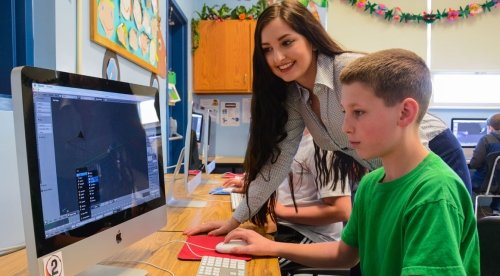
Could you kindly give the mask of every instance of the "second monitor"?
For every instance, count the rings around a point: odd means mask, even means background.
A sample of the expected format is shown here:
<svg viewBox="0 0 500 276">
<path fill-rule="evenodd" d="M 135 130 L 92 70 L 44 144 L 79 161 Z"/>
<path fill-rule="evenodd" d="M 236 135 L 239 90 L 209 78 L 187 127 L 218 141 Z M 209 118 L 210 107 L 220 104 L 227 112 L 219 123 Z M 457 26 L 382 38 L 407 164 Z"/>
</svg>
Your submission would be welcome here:
<svg viewBox="0 0 500 276">
<path fill-rule="evenodd" d="M 451 118 L 451 129 L 453 133 L 458 140 L 462 147 L 467 148 L 474 148 L 482 137 L 487 134 L 487 129 L 486 118 Z"/>
</svg>

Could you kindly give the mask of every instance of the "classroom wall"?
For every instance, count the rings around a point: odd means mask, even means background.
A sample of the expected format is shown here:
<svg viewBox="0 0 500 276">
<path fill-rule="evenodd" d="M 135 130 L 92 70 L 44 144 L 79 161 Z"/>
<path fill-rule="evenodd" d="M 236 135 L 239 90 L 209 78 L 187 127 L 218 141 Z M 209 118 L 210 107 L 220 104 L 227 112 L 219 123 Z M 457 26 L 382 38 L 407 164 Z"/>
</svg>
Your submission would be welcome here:
<svg viewBox="0 0 500 276">
<path fill-rule="evenodd" d="M 68 1 L 33 1 L 33 7 L 34 65 L 36 66 L 83 74 L 97 77 L 101 77 L 102 63 L 106 49 L 90 40 L 90 14 L 88 1 L 66 0 Z M 149 85 L 150 82 L 151 72 L 137 65 L 118 55 L 118 59 L 120 70 L 121 80 L 144 85 Z M 162 18 L 166 18 L 166 10 L 165 3 L 161 2 L 160 11 Z M 160 78 L 160 92 L 165 93 L 166 81 Z M 164 37 L 166 37 L 166 20 L 162 20 L 161 23 Z M 80 36 L 81 42 L 77 41 L 78 36 Z"/>
<path fill-rule="evenodd" d="M 387 48 L 393 48 L 397 47 L 412 50 L 421 56 L 430 66 L 432 72 L 500 72 L 500 52 L 496 50 L 500 44 L 500 37 L 492 34 L 496 32 L 495 28 L 500 22 L 500 9 L 494 9 L 489 13 L 479 15 L 474 18 L 459 19 L 455 22 L 438 22 L 428 26 L 424 24 L 389 22 L 378 16 L 369 14 L 361 9 L 353 7 L 344 1 L 332 1 L 329 8 L 327 30 L 334 39 L 343 45 L 346 49 L 358 51 L 371 52 Z M 486 118 L 491 114 L 500 111 L 500 107 L 493 109 L 436 108 L 431 105 L 429 112 L 440 118 L 450 127 L 451 118 Z M 411 1 L 403 3 L 399 0 L 387 0 L 383 3 L 390 8 L 400 6 L 404 12 L 419 13 L 426 9 L 426 1 Z M 441 9 L 448 7 L 455 7 L 464 6 L 470 2 L 462 0 L 457 1 L 437 0 L 432 0 L 432 10 Z M 431 46 L 428 53 L 427 43 Z M 349 24 L 349 28 L 344 27 Z"/>
</svg>

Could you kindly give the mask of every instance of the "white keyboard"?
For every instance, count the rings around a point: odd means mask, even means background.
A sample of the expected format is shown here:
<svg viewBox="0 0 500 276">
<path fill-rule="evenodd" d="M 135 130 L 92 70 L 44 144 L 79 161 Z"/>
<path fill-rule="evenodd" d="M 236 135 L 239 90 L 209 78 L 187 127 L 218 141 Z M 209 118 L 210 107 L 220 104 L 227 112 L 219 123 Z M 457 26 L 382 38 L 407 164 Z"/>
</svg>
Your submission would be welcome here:
<svg viewBox="0 0 500 276">
<path fill-rule="evenodd" d="M 218 276 L 216 275 L 225 276 L 246 276 L 246 261 L 228 258 L 209 256 L 203 256 L 200 263 L 198 271 L 196 276 L 206 276 L 211 275 Z"/>
<path fill-rule="evenodd" d="M 242 193 L 230 193 L 231 209 L 234 211 L 243 200 L 244 198 L 244 194 Z"/>
</svg>

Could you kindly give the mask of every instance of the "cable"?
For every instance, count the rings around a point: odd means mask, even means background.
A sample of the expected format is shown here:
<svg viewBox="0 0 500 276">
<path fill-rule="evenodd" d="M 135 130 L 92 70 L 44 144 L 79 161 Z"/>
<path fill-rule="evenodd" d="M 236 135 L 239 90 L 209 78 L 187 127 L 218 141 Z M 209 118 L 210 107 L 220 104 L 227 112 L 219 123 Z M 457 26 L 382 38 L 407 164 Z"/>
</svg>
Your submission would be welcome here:
<svg viewBox="0 0 500 276">
<path fill-rule="evenodd" d="M 2 256 L 10 254 L 23 249 L 25 248 L 25 244 L 20 244 L 10 247 L 4 248 L 0 248 L 0 256 Z"/>
</svg>

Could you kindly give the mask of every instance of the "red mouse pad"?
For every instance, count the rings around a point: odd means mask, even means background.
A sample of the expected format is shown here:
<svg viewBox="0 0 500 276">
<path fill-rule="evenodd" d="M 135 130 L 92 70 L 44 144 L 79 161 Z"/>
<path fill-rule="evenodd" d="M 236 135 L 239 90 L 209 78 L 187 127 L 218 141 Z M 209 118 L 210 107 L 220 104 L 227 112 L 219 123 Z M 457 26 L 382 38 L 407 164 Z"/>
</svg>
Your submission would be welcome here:
<svg viewBox="0 0 500 276">
<path fill-rule="evenodd" d="M 181 250 L 178 255 L 178 260 L 201 260 L 201 256 L 211 256 L 228 258 L 237 259 L 248 261 L 253 258 L 249 255 L 243 255 L 229 254 L 219 253 L 215 251 L 215 246 L 219 243 L 224 241 L 224 236 L 214 236 L 200 235 L 198 236 L 189 236 L 186 242 Z M 191 249 L 188 248 L 188 244 Z M 210 249 L 204 249 L 208 247 Z M 200 246 L 205 248 L 198 247 Z"/>
</svg>

